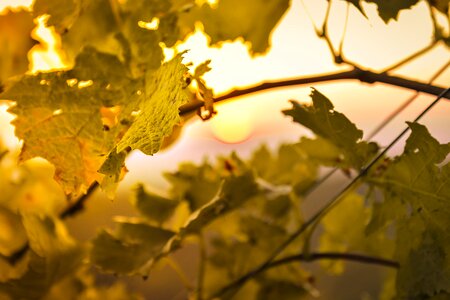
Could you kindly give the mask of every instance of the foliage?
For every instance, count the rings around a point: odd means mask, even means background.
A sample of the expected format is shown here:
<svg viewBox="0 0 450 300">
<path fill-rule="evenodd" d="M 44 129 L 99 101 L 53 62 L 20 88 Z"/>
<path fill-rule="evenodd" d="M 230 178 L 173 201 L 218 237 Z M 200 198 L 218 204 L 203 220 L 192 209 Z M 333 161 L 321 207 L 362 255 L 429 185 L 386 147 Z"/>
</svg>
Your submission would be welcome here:
<svg viewBox="0 0 450 300">
<path fill-rule="evenodd" d="M 416 122 L 408 123 L 411 132 L 401 155 L 379 162 L 379 145 L 363 138 L 363 132 L 343 114 L 335 110 L 331 101 L 316 89 L 311 91 L 312 105 L 292 101 L 292 108 L 282 112 L 313 133 L 313 138 L 302 137 L 297 143 L 281 145 L 275 154 L 262 145 L 248 160 L 234 154 L 198 165 L 187 163 L 180 166 L 178 171 L 164 174 L 171 186 L 166 196 L 149 193 L 143 185 L 135 186 L 131 202 L 138 214 L 134 217 L 116 217 L 114 230 L 101 228 L 93 240 L 83 244 L 69 235 L 63 220 L 77 202 L 99 185 L 113 198 L 116 186 L 126 174 L 125 158 L 130 151 L 139 150 L 148 155 L 156 154 L 181 120 L 180 113 L 184 106 L 200 102 L 208 113 L 206 119 L 214 115 L 212 91 L 202 77 L 209 69 L 207 62 L 190 71 L 181 52 L 169 60 L 164 58 L 163 49 L 181 42 L 200 25 L 213 45 L 241 38 L 252 55 L 263 54 L 269 49 L 271 32 L 290 5 L 289 0 L 221 0 L 215 4 L 191 0 L 143 0 L 133 1 L 81 0 L 47 1 L 35 0 L 31 12 L 12 11 L 0 16 L 0 41 L 9 41 L 0 51 L 0 98 L 8 102 L 16 136 L 24 142 L 19 153 L 0 144 L 0 299 L 70 299 L 141 298 L 130 294 L 119 282 L 107 287 L 97 283 L 96 273 L 149 276 L 154 267 L 166 264 L 174 253 L 187 244 L 196 243 L 200 254 L 199 277 L 194 287 L 187 286 L 189 295 L 198 299 L 228 298 L 251 299 L 294 299 L 317 294 L 312 275 L 302 262 L 322 258 L 352 259 L 397 267 L 394 284 L 384 292 L 398 299 L 443 299 L 450 296 L 450 184 L 450 164 L 445 160 L 450 152 L 450 143 L 442 144 L 431 136 L 425 127 Z M 36 41 L 31 40 L 32 19 L 46 14 L 46 26 L 53 26 L 62 39 L 62 47 L 70 66 L 66 69 L 25 75 L 28 65 L 26 54 Z M 320 170 L 331 167 L 360 175 L 339 199 L 340 203 L 319 217 L 315 225 L 303 212 L 304 199 L 320 180 Z M 364 7 L 370 3 L 377 5 L 379 16 L 386 22 L 397 19 L 399 13 L 422 1 L 345 0 L 365 15 Z M 439 14 L 448 15 L 450 1 L 426 1 Z M 345 263 L 327 260 L 321 264 L 330 272 L 339 273 L 345 268 Z M 450 44 L 448 35 L 435 23 L 435 40 Z M 30 164 L 29 159 L 42 157 L 54 166 L 54 171 L 45 164 Z M 319 239 L 318 252 L 312 250 L 312 233 Z M 307 226 L 310 232 L 300 235 Z"/>
</svg>

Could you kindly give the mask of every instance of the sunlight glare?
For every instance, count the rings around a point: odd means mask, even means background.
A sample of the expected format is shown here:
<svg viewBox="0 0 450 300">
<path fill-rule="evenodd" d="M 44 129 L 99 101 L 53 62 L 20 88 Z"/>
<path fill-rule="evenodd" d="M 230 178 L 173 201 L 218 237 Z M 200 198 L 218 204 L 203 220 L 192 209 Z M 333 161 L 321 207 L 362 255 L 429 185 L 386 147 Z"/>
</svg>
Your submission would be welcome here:
<svg viewBox="0 0 450 300">
<path fill-rule="evenodd" d="M 253 124 L 249 109 L 244 108 L 241 103 L 232 102 L 217 106 L 217 114 L 210 122 L 211 129 L 214 136 L 219 140 L 225 143 L 241 143 L 250 137 L 253 131 Z"/>
<path fill-rule="evenodd" d="M 29 10 L 32 4 L 33 0 L 2 0 L 0 3 L 0 14 L 4 13 L 7 9 L 11 9 L 14 10 L 17 8 L 23 8 Z"/>
<path fill-rule="evenodd" d="M 56 33 L 53 27 L 46 27 L 46 21 L 49 17 L 44 15 L 37 18 L 35 21 L 37 23 L 37 27 L 32 31 L 32 37 L 40 41 L 40 43 L 32 48 L 29 54 L 31 58 L 31 72 L 34 73 L 41 71 L 48 71 L 56 69 L 61 69 L 66 67 L 66 65 L 63 61 L 59 52 L 60 46 L 60 42 L 59 37 Z"/>
</svg>

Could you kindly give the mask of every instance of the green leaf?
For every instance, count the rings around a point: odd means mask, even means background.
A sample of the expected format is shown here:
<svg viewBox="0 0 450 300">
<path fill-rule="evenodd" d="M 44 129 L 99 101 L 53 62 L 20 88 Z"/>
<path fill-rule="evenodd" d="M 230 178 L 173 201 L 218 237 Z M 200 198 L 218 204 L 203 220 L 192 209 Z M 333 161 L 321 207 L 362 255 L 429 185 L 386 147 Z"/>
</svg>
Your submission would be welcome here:
<svg viewBox="0 0 450 300">
<path fill-rule="evenodd" d="M 131 85 L 131 80 L 122 75 L 126 73 L 119 60 L 114 56 L 98 52 L 90 48 L 86 48 L 77 58 L 75 67 L 71 70 L 63 72 L 41 73 L 34 75 L 26 75 L 15 83 L 0 96 L 2 98 L 16 101 L 16 105 L 8 110 L 17 116 L 13 123 L 18 137 L 24 140 L 21 156 L 22 161 L 38 156 L 45 158 L 56 167 L 55 178 L 63 187 L 64 191 L 68 194 L 78 195 L 84 193 L 89 186 L 95 181 L 101 181 L 101 176 L 97 171 L 103 163 L 107 154 L 113 146 L 120 130 L 105 131 L 102 121 L 101 108 L 123 103 L 127 90 L 127 86 Z"/>
<path fill-rule="evenodd" d="M 258 193 L 258 187 L 251 172 L 247 172 L 239 176 L 231 176 L 225 179 L 216 198 L 192 214 L 192 215 L 186 226 L 182 227 L 181 232 L 181 236 L 198 232 L 204 227 L 216 219 L 238 208 L 248 201 Z"/>
<path fill-rule="evenodd" d="M 139 212 L 143 216 L 159 225 L 162 224 L 170 218 L 173 214 L 179 203 L 180 202 L 161 197 L 151 193 L 146 192 L 142 184 L 139 184 L 135 189 L 133 197 L 131 201 L 133 205 Z"/>
<path fill-rule="evenodd" d="M 279 186 L 291 186 L 297 194 L 302 194 L 317 178 L 318 165 L 306 156 L 302 149 L 297 144 L 289 145 L 286 144 L 279 147 L 278 152 L 276 156 L 272 155 L 264 146 L 256 151 L 254 153 L 248 164 L 249 167 L 253 168 L 257 176 L 274 185 Z"/>
<path fill-rule="evenodd" d="M 178 172 L 163 174 L 172 185 L 171 192 L 172 198 L 182 201 L 182 200 L 186 200 L 189 204 L 191 211 L 195 211 L 207 203 L 211 201 L 218 191 L 221 183 L 221 176 L 214 170 L 212 166 L 205 162 L 198 167 L 193 164 L 187 163 L 180 165 Z"/>
<path fill-rule="evenodd" d="M 424 126 L 416 123 L 407 123 L 411 129 L 411 134 L 406 142 L 404 153 L 396 158 L 378 178 L 374 173 L 368 181 L 383 189 L 385 198 L 379 209 L 374 211 L 371 224 L 385 224 L 390 217 L 395 222 L 396 230 L 396 249 L 395 254 L 401 266 L 397 275 L 397 297 L 408 299 L 418 299 L 431 296 L 441 292 L 450 294 L 450 259 L 443 253 L 449 253 L 450 235 L 448 231 L 450 224 L 450 210 L 448 206 L 450 199 L 450 168 L 449 164 L 439 167 L 450 152 L 450 143 L 442 144 L 432 137 Z M 391 209 L 396 209 L 396 213 L 384 214 Z M 398 206 L 403 205 L 402 211 Z"/>
<path fill-rule="evenodd" d="M 370 157 L 377 153 L 379 147 L 374 143 L 369 143 L 362 141 L 363 132 L 357 128 L 354 124 L 341 113 L 335 111 L 332 102 L 318 91 L 313 89 L 311 95 L 313 104 L 311 106 L 307 105 L 302 105 L 292 100 L 293 109 L 287 110 L 283 110 L 284 114 L 292 117 L 294 121 L 308 128 L 320 137 L 326 139 L 342 151 L 343 161 L 349 166 L 359 169 L 367 162 Z"/>
<path fill-rule="evenodd" d="M 397 20 L 400 11 L 402 10 L 409 9 L 413 6 L 419 2 L 419 0 L 391 0 L 387 1 L 383 0 L 365 0 L 366 2 L 373 3 L 377 4 L 379 16 L 387 23 L 392 19 Z"/>
<path fill-rule="evenodd" d="M 113 233 L 102 230 L 92 242 L 93 247 L 91 251 L 91 261 L 105 271 L 110 272 L 124 274 L 135 274 L 146 275 L 145 267 L 147 262 L 160 253 L 163 247 L 174 234 L 173 232 L 169 231 L 140 222 L 131 222 L 127 220 L 119 220 L 117 232 Z"/>
<path fill-rule="evenodd" d="M 142 98 L 139 104 L 140 112 L 117 146 L 118 153 L 128 148 L 140 150 L 146 154 L 151 155 L 157 152 L 160 148 L 163 138 L 170 135 L 174 126 L 180 122 L 179 107 L 186 103 L 188 99 L 184 89 L 186 85 L 184 79 L 187 69 L 181 62 L 183 56 L 179 55 L 169 62 L 161 66 L 156 72 L 148 71 L 145 77 L 144 88 L 142 92 Z"/>
<path fill-rule="evenodd" d="M 361 4 L 361 1 L 363 0 L 343 0 L 345 1 L 352 4 L 353 5 L 360 11 L 362 15 L 367 18 L 367 17 L 363 8 Z"/>
<path fill-rule="evenodd" d="M 119 44 L 114 35 L 119 32 L 119 27 L 115 18 L 113 9 L 109 0 L 99 0 L 95 1 L 82 1 L 82 5 L 78 16 L 70 28 L 61 35 L 63 49 L 70 60 L 74 58 L 81 52 L 84 47 L 88 46 L 95 47 L 97 50 L 113 54 L 119 54 L 121 49 Z"/>
<path fill-rule="evenodd" d="M 344 253 L 351 252 L 356 252 L 369 253 L 384 257 L 388 257 L 392 256 L 393 248 L 393 243 L 384 237 L 384 233 L 373 234 L 368 237 L 365 233 L 365 227 L 372 211 L 364 205 L 364 199 L 358 194 L 352 192 L 344 196 L 345 198 L 332 210 L 324 217 L 321 223 L 323 226 L 324 231 L 320 238 L 320 243 L 319 250 L 325 252 L 340 252 Z M 322 266 L 334 273 L 338 274 L 344 271 L 344 261 L 327 261 L 325 260 L 320 262 Z"/>
<path fill-rule="evenodd" d="M 222 0 L 218 2 L 217 7 L 212 7 L 206 4 L 196 10 L 192 9 L 193 19 L 202 22 L 205 31 L 211 38 L 211 43 L 216 44 L 223 41 L 230 40 L 234 40 L 240 37 L 251 44 L 250 52 L 254 54 L 266 52 L 270 45 L 269 38 L 270 34 L 281 18 L 289 7 L 289 0 L 249 0 L 244 2 L 237 0 Z"/>
<path fill-rule="evenodd" d="M 30 12 L 22 11 L 16 11 L 18 12 L 7 11 L 7 13 L 0 15 L 0 44 L 3 45 L 0 49 L 0 94 L 2 91 L 2 86 L 5 80 L 12 76 L 25 73 L 28 69 L 28 65 L 29 63 L 27 57 L 28 51 L 37 43 L 31 37 L 31 32 L 34 27 L 33 18 Z"/>
<path fill-rule="evenodd" d="M 14 299 L 36 299 L 40 298 L 48 292 L 53 285 L 75 271 L 80 267 L 85 252 L 83 248 L 74 241 L 68 234 L 64 226 L 60 221 L 47 217 L 41 218 L 36 216 L 28 215 L 24 217 L 24 226 L 27 232 L 29 240 L 30 252 L 29 264 L 28 269 L 24 275 L 17 279 L 10 280 L 4 283 L 0 283 L 0 291 L 9 295 Z"/>
</svg>

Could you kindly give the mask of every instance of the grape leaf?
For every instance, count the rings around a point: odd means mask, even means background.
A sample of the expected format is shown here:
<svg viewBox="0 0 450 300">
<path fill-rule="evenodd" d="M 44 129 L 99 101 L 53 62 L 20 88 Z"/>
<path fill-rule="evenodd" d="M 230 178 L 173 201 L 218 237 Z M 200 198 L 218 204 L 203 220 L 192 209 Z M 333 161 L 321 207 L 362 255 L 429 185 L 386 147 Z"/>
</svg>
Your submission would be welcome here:
<svg viewBox="0 0 450 300">
<path fill-rule="evenodd" d="M 320 238 L 320 244 L 319 249 L 324 252 L 342 252 L 342 253 L 355 251 L 359 252 L 375 254 L 379 256 L 388 257 L 392 256 L 393 248 L 393 243 L 384 237 L 384 233 L 373 234 L 368 237 L 365 233 L 365 226 L 371 214 L 370 207 L 364 206 L 364 199 L 359 195 L 353 192 L 346 195 L 342 202 L 325 216 L 321 223 L 323 225 L 324 231 Z M 320 261 L 321 265 L 331 272 L 338 274 L 343 272 L 344 268 L 344 261 Z"/>
<path fill-rule="evenodd" d="M 181 64 L 181 55 L 154 72 L 149 70 L 146 82 L 128 77 L 128 72 L 116 56 L 99 52 L 91 48 L 85 48 L 77 57 L 75 66 L 72 70 L 25 76 L 8 88 L 0 97 L 17 102 L 9 111 L 18 117 L 12 122 L 16 127 L 16 135 L 24 141 L 21 156 L 22 161 L 37 156 L 43 157 L 56 166 L 55 178 L 62 185 L 65 192 L 74 196 L 84 193 L 94 181 L 102 182 L 103 188 L 110 189 L 123 177 L 125 152 L 129 147 L 140 148 L 147 153 L 152 154 L 158 151 L 162 140 L 179 120 L 178 107 L 184 103 L 186 97 L 183 90 L 185 66 Z M 133 111 L 141 109 L 141 113 L 133 121 Z M 115 111 L 109 118 L 103 111 Z M 145 87 L 145 93 L 138 92 Z M 100 174 L 98 170 L 108 176 Z M 103 122 L 112 123 L 108 125 Z"/>
<path fill-rule="evenodd" d="M 186 17 L 193 18 L 192 25 L 195 21 L 199 21 L 204 25 L 204 30 L 211 38 L 211 43 L 214 44 L 227 40 L 234 40 L 240 37 L 251 44 L 250 53 L 265 53 L 269 47 L 269 37 L 271 32 L 289 7 L 289 0 L 249 0 L 244 2 L 237 0 L 222 0 L 218 2 L 217 7 L 212 7 L 208 4 L 204 4 L 201 8 L 192 9 L 191 15 Z"/>
<path fill-rule="evenodd" d="M 144 187 L 140 183 L 135 189 L 134 196 L 131 201 L 134 206 L 136 207 L 140 214 L 150 220 L 156 222 L 159 226 L 166 221 L 171 217 L 179 203 L 178 201 L 167 199 L 145 191 Z"/>
<path fill-rule="evenodd" d="M 36 299 L 40 298 L 47 293 L 53 284 L 63 279 L 69 274 L 73 273 L 81 264 L 85 252 L 83 248 L 79 245 L 69 236 L 61 222 L 55 219 L 48 217 L 41 218 L 33 215 L 24 216 L 24 226 L 27 232 L 31 251 L 28 269 L 24 275 L 17 279 L 10 280 L 4 283 L 0 283 L 0 291 L 9 295 L 14 299 Z"/>
<path fill-rule="evenodd" d="M 268 182 L 277 186 L 292 186 L 293 190 L 298 194 L 302 193 L 316 180 L 318 168 L 317 164 L 305 156 L 301 148 L 298 144 L 288 145 L 286 144 L 279 147 L 277 155 L 275 157 L 264 147 L 263 147 L 256 151 L 254 153 L 248 164 L 248 166 L 254 169 L 258 177 L 260 177 Z"/>
<path fill-rule="evenodd" d="M 180 231 L 181 236 L 198 232 L 209 223 L 229 212 L 239 207 L 256 195 L 258 191 L 258 187 L 254 180 L 253 174 L 250 171 L 242 175 L 236 176 L 231 176 L 225 179 L 220 189 L 216 198 L 192 214 L 188 222 Z"/>
<path fill-rule="evenodd" d="M 182 201 L 182 200 L 186 200 L 189 204 L 191 211 L 194 211 L 211 201 L 218 191 L 221 183 L 221 177 L 215 171 L 211 165 L 206 162 L 197 167 L 193 164 L 185 163 L 186 164 L 181 164 L 178 171 L 173 173 L 165 173 L 164 176 L 172 184 L 171 193 L 172 198 Z"/>
<path fill-rule="evenodd" d="M 114 131 L 105 131 L 102 122 L 100 107 L 123 103 L 126 92 L 126 85 L 130 85 L 130 80 L 118 74 L 126 73 L 121 63 L 114 56 L 97 52 L 91 48 L 86 48 L 77 58 L 77 63 L 73 69 L 65 72 L 41 73 L 34 75 L 27 75 L 15 83 L 0 96 L 2 98 L 16 101 L 16 105 L 8 110 L 18 116 L 13 122 L 18 137 L 24 140 L 21 156 L 23 161 L 40 155 L 56 166 L 55 177 L 67 194 L 72 193 L 76 195 L 83 193 L 92 182 L 101 180 L 101 175 L 97 171 L 105 159 L 106 155 L 112 147 L 118 133 Z M 82 82 L 88 83 L 87 87 L 82 87 Z"/>
<path fill-rule="evenodd" d="M 94 47 L 100 51 L 113 54 L 119 54 L 121 49 L 119 42 L 116 40 L 115 35 L 119 30 L 110 0 L 98 0 L 96 1 L 82 1 L 82 5 L 79 13 L 76 19 L 73 23 L 71 27 L 66 29 L 61 36 L 62 45 L 64 51 L 70 60 L 74 59 L 86 46 Z"/>
<path fill-rule="evenodd" d="M 133 222 L 126 220 L 119 220 L 117 232 L 113 233 L 102 230 L 92 242 L 93 246 L 91 253 L 91 261 L 105 271 L 110 272 L 124 274 L 138 274 L 145 275 L 143 270 L 141 270 L 148 261 L 158 254 L 166 243 L 174 234 L 173 232 L 156 227 L 140 222 Z"/>
<path fill-rule="evenodd" d="M 397 296 L 401 298 L 413 299 L 431 296 L 441 292 L 450 294 L 450 259 L 443 253 L 449 253 L 450 235 L 448 231 L 450 224 L 450 210 L 447 205 L 450 200 L 450 166 L 447 164 L 441 167 L 437 165 L 443 161 L 450 152 L 450 143 L 442 144 L 432 137 L 424 126 L 416 123 L 407 123 L 411 129 L 411 134 L 407 140 L 403 154 L 395 158 L 380 177 L 373 176 L 369 181 L 382 188 L 385 196 L 384 202 L 380 204 L 388 207 L 374 212 L 372 219 L 386 221 L 386 216 L 377 216 L 385 211 L 393 208 L 391 202 L 400 203 L 405 207 L 400 212 L 395 214 L 396 220 L 397 237 L 395 254 L 401 266 L 397 275 Z"/>
<path fill-rule="evenodd" d="M 388 1 L 380 0 L 366 0 L 367 2 L 376 4 L 378 8 L 378 12 L 380 17 L 387 23 L 392 19 L 397 20 L 400 11 L 405 9 L 409 9 L 413 6 L 419 2 L 419 0 L 392 0 Z"/>
<path fill-rule="evenodd" d="M 0 43 L 2 46 L 0 49 L 0 94 L 2 91 L 2 83 L 8 78 L 12 76 L 22 74 L 28 70 L 28 64 L 27 53 L 37 42 L 31 38 L 31 32 L 34 27 L 32 15 L 28 12 L 24 11 L 16 11 L 18 12 L 7 11 L 7 13 L 0 15 Z"/>
<path fill-rule="evenodd" d="M 356 7 L 361 13 L 362 14 L 367 18 L 367 17 L 361 4 L 361 1 L 363 0 L 344 0 L 349 3 L 350 3 Z"/>
<path fill-rule="evenodd" d="M 128 148 L 140 150 L 146 154 L 151 155 L 157 152 L 160 148 L 163 138 L 170 135 L 174 126 L 180 122 L 178 108 L 188 101 L 187 95 L 184 91 L 186 84 L 184 79 L 187 69 L 181 62 L 183 56 L 177 55 L 173 60 L 163 65 L 155 72 L 150 71 L 145 75 L 144 88 L 142 92 L 142 98 L 139 104 L 140 112 L 131 126 L 117 145 L 117 151 L 120 152 Z"/>
<path fill-rule="evenodd" d="M 379 147 L 374 143 L 369 143 L 361 141 L 363 134 L 356 126 L 341 113 L 335 111 L 332 102 L 318 91 L 313 88 L 311 96 L 313 102 L 312 106 L 302 105 L 292 100 L 293 109 L 287 110 L 283 110 L 284 114 L 292 117 L 294 121 L 306 127 L 319 136 L 326 139 L 342 151 L 343 158 L 343 162 L 354 168 L 359 169 L 367 162 L 370 157 L 377 153 Z"/>
</svg>

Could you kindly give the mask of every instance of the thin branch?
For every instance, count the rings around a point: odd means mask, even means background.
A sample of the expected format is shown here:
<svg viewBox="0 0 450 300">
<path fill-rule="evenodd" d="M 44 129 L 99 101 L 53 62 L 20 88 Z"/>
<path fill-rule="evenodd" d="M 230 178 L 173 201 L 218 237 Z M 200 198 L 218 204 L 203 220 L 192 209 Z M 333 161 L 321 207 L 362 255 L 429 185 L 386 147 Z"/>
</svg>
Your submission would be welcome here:
<svg viewBox="0 0 450 300">
<path fill-rule="evenodd" d="M 402 112 L 404 110 L 419 96 L 419 92 L 417 90 L 416 93 L 410 97 L 402 104 L 388 115 L 385 119 L 368 134 L 367 139 L 369 140 L 371 139 L 389 124 L 394 118 L 396 116 Z M 429 79 L 428 84 L 432 84 L 450 65 L 450 60 L 444 65 Z"/>
<path fill-rule="evenodd" d="M 65 219 L 69 217 L 72 217 L 81 212 L 84 208 L 85 203 L 91 196 L 99 187 L 99 183 L 98 182 L 94 182 L 88 189 L 85 194 L 81 195 L 79 198 L 74 201 L 72 205 L 68 206 L 66 209 L 61 212 L 59 216 L 61 219 Z"/>
<path fill-rule="evenodd" d="M 434 47 L 435 47 L 437 43 L 438 42 L 434 41 L 432 43 L 412 54 L 398 62 L 391 66 L 386 68 L 383 72 L 388 72 L 398 68 L 403 65 L 408 63 L 422 55 L 426 53 Z"/>
<path fill-rule="evenodd" d="M 346 5 L 346 11 L 344 23 L 343 30 L 341 38 L 338 49 L 338 55 L 342 57 L 343 52 L 343 48 L 344 42 L 346 35 L 348 26 L 349 16 L 350 6 L 350 2 L 347 2 Z"/>
<path fill-rule="evenodd" d="M 237 89 L 218 97 L 214 98 L 215 103 L 250 94 L 272 89 L 286 87 L 317 83 L 352 79 L 367 83 L 373 83 L 378 82 L 390 85 L 404 88 L 437 96 L 445 90 L 443 87 L 431 85 L 429 84 L 400 77 L 390 75 L 386 73 L 376 73 L 371 71 L 354 68 L 349 71 L 343 71 L 321 75 L 317 75 L 290 79 L 282 79 L 278 81 L 274 81 L 264 82 L 257 85 L 242 89 Z M 180 115 L 186 115 L 195 112 L 205 104 L 201 101 L 195 101 L 185 105 L 180 108 Z M 450 99 L 450 95 L 447 95 L 443 98 Z"/>
<path fill-rule="evenodd" d="M 409 127 L 407 127 L 365 167 L 339 192 L 324 206 L 320 209 L 310 218 L 306 221 L 281 244 L 276 249 L 260 266 L 250 271 L 221 289 L 213 295 L 212 299 L 220 296 L 244 283 L 268 267 L 282 251 L 311 226 L 313 225 L 321 219 L 338 204 L 344 199 L 343 195 L 345 195 L 361 178 L 365 176 L 368 172 L 409 130 Z M 414 119 L 413 124 L 418 121 L 427 113 L 446 95 L 450 93 L 450 88 L 445 90 L 430 104 Z"/>
<path fill-rule="evenodd" d="M 382 258 L 359 254 L 351 253 L 327 252 L 322 252 L 314 253 L 314 252 L 307 255 L 300 254 L 286 257 L 276 260 L 271 263 L 263 270 L 260 272 L 263 272 L 271 268 L 277 267 L 284 264 L 301 261 L 305 261 L 307 262 L 319 260 L 342 260 L 353 261 L 362 263 L 371 264 L 393 268 L 399 268 L 400 266 L 398 262 L 391 260 Z"/>
<path fill-rule="evenodd" d="M 398 269 L 400 267 L 399 262 L 383 258 L 359 254 L 351 253 L 327 252 L 317 252 L 315 253 L 311 253 L 307 255 L 299 254 L 285 257 L 267 264 L 264 268 L 258 269 L 258 271 L 254 273 L 252 277 L 260 274 L 268 270 L 282 265 L 300 261 L 309 262 L 320 260 L 343 260 L 375 265 Z M 244 284 L 246 281 L 241 280 L 233 282 L 233 283 L 229 290 L 232 290 Z M 217 293 L 208 298 L 208 300 L 219 298 L 223 293 Z"/>
</svg>

